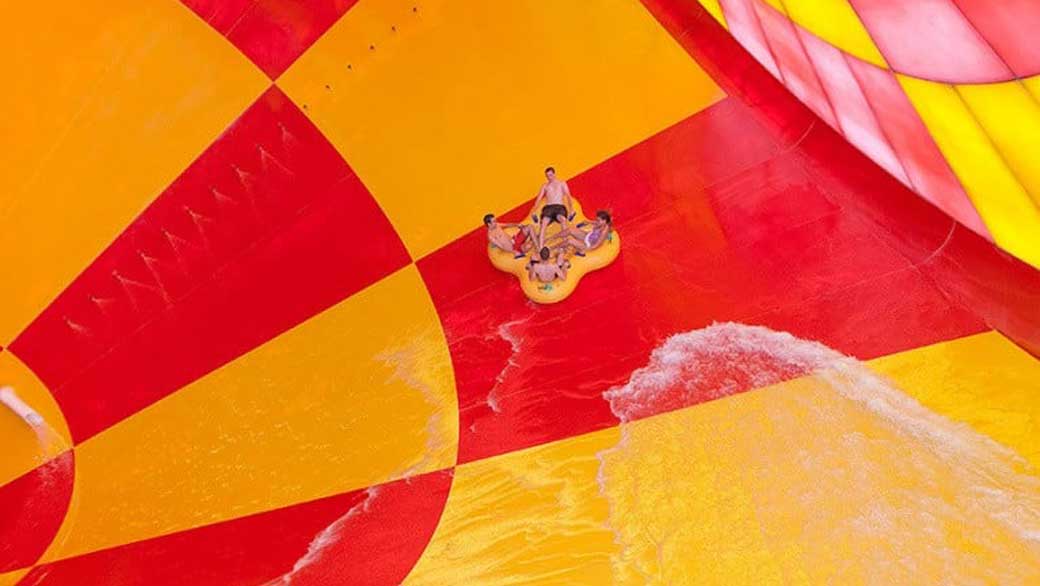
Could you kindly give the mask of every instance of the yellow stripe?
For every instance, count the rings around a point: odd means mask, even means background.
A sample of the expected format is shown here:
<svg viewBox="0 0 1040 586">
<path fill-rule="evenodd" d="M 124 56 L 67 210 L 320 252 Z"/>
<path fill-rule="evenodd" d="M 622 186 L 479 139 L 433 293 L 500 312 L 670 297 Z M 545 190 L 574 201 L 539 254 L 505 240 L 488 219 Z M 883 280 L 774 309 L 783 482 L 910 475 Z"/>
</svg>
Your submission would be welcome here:
<svg viewBox="0 0 1040 586">
<path fill-rule="evenodd" d="M 610 557 L 617 553 L 612 532 L 602 524 L 608 515 L 607 502 L 599 496 L 596 476 L 599 464 L 595 454 L 616 444 L 621 436 L 617 427 L 525 450 L 462 465 L 456 470 L 451 493 L 438 528 L 423 555 L 405 582 L 406 586 L 457 584 L 469 585 L 521 583 L 545 585 L 611 584 Z"/>
<path fill-rule="evenodd" d="M 484 212 L 502 212 L 534 196 L 543 181 L 543 167 L 554 164 L 562 176 L 572 176 L 722 98 L 722 92 L 637 0 L 544 3 L 431 1 L 419 4 L 402 0 L 362 0 L 279 79 L 279 85 L 307 112 L 358 173 L 397 229 L 415 259 L 478 226 Z"/>
<path fill-rule="evenodd" d="M 20 2 L 7 5 L 0 33 L 6 44 L 0 60 L 7 82 L 0 98 L 0 152 L 4 152 L 0 166 L 0 265 L 5 275 L 3 301 L 0 305 L 0 343 L 7 343 L 61 291 L 98 253 L 261 92 L 268 82 L 235 48 L 179 2 L 140 2 L 136 0 L 87 0 L 55 6 L 38 2 Z"/>
<path fill-rule="evenodd" d="M 450 359 L 437 315 L 417 270 L 411 265 L 77 447 L 74 510 L 55 541 L 65 545 L 45 556 L 51 560 L 263 511 L 454 465 L 458 438 L 457 402 Z"/>
<path fill-rule="evenodd" d="M 24 569 L 0 574 L 0 586 L 13 586 L 17 585 L 19 580 L 29 572 L 29 569 Z"/>
<path fill-rule="evenodd" d="M 775 4 L 783 7 L 780 11 L 785 11 L 792 20 L 810 32 L 840 49 L 858 58 L 883 68 L 887 68 L 886 62 L 853 8 L 846 0 L 774 0 Z"/>
<path fill-rule="evenodd" d="M 955 89 L 949 85 L 898 75 L 898 79 L 945 156 L 967 191 L 984 222 L 998 244 L 1013 254 L 1040 268 L 1040 212 L 1020 181 L 1008 166 L 1005 153 L 998 150 Z"/>
<path fill-rule="evenodd" d="M 1026 78 L 1021 80 L 1031 94 L 1036 100 L 1040 101 L 1040 75 L 1032 77 Z"/>
<path fill-rule="evenodd" d="M 974 502 L 981 498 L 948 461 L 939 461 L 917 436 L 935 426 L 925 411 L 910 405 L 895 404 L 897 414 L 926 414 L 924 427 L 900 426 L 865 405 L 884 394 L 873 388 L 860 389 L 863 401 L 851 401 L 815 379 L 798 380 L 642 420 L 619 429 L 610 429 L 460 466 L 438 530 L 408 580 L 408 585 L 449 583 L 498 584 L 507 581 L 544 584 L 730 584 L 908 583 L 904 570 L 914 573 L 917 583 L 941 583 L 981 572 L 1010 578 L 1002 583 L 1030 582 L 1040 578 L 1037 552 L 999 520 L 979 519 Z M 1040 393 L 1040 364 L 1001 336 L 991 332 L 875 360 L 869 367 L 897 382 L 900 389 L 937 412 L 987 433 L 1039 464 L 1040 408 L 1034 398 Z M 931 515 L 915 516 L 912 511 L 951 505 L 964 507 L 964 524 L 929 526 Z M 951 549 L 942 557 L 924 545 L 938 535 Z M 1013 473 L 1030 468 L 1013 461 L 998 461 Z M 935 508 L 940 518 L 959 514 Z M 876 563 L 898 559 L 900 564 Z"/>
<path fill-rule="evenodd" d="M 724 27 L 728 28 L 720 2 L 720 0 L 699 0 L 701 5 Z"/>
<path fill-rule="evenodd" d="M 1023 83 L 1016 81 L 1001 83 L 955 86 L 973 114 L 982 126 L 1027 192 L 1032 198 L 1035 205 L 1040 205 L 1040 166 L 1037 156 L 1040 151 L 1040 105 Z M 1040 236 L 1040 223 L 1032 230 Z"/>
<path fill-rule="evenodd" d="M 976 430 L 1015 450 L 1040 470 L 1040 384 L 1040 362 L 996 332 L 988 332 L 877 359 L 871 362 L 871 367 L 891 379 L 925 406 L 947 417 L 966 423 Z"/>
</svg>

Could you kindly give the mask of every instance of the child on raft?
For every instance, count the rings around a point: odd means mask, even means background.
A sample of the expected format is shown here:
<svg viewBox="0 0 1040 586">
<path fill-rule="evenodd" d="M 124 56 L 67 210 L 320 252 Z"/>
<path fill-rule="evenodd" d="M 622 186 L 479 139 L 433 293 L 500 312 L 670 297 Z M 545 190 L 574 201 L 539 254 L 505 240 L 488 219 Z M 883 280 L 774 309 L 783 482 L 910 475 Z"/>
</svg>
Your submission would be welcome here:
<svg viewBox="0 0 1040 586">
<path fill-rule="evenodd" d="M 507 224 L 499 223 L 493 214 L 486 214 L 483 219 L 487 229 L 488 242 L 497 248 L 514 254 L 514 258 L 521 258 L 534 247 L 535 235 L 530 225 L 513 223 Z M 503 228 L 519 228 L 513 236 L 509 236 Z"/>
</svg>

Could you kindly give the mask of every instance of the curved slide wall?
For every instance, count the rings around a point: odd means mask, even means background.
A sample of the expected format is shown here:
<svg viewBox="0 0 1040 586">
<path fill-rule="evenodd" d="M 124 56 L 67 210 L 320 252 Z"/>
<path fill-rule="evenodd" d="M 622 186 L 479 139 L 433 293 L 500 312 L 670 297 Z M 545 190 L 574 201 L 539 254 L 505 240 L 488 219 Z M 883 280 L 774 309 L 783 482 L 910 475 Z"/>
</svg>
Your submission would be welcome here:
<svg viewBox="0 0 1040 586">
<path fill-rule="evenodd" d="M 605 584 L 864 583 L 880 575 L 890 583 L 1029 583 L 1037 580 L 1040 341 L 1040 273 L 986 240 L 1006 246 L 975 202 L 983 223 L 951 220 L 945 202 L 959 200 L 963 178 L 931 125 L 904 114 L 908 137 L 936 136 L 939 151 L 887 145 L 893 157 L 874 163 L 850 144 L 887 121 L 821 114 L 789 92 L 699 4 L 672 0 L 490 3 L 317 0 L 142 2 L 93 0 L 65 6 L 19 4 L 9 16 L 4 64 L 14 80 L 1 99 L 10 115 L 2 123 L 0 270 L 0 444 L 0 585 Z M 479 220 L 486 211 L 521 219 L 548 163 L 555 165 L 588 209 L 610 208 L 626 238 L 621 256 L 560 305 L 535 307 L 486 258 Z M 932 192 L 890 170 L 907 152 L 921 154 Z M 890 74 L 821 48 L 898 98 Z M 775 7 L 741 4 L 763 22 L 789 23 Z"/>
<path fill-rule="evenodd" d="M 700 1 L 764 67 L 823 120 L 893 176 L 964 225 L 1034 266 L 1040 266 L 1040 182 L 1033 154 L 1040 145 L 1040 55 L 1032 41 L 1040 21 L 1040 5 L 1024 0 L 991 3 L 977 0 L 929 0 L 911 3 L 886 0 L 704 0 Z"/>
</svg>

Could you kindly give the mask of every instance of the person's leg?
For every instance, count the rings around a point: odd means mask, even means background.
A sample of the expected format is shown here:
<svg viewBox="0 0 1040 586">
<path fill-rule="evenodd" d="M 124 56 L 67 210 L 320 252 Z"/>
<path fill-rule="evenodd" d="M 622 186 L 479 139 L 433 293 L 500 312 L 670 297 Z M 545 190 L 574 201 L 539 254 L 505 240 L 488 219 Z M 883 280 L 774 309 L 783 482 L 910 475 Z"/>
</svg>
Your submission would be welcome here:
<svg viewBox="0 0 1040 586">
<path fill-rule="evenodd" d="M 583 239 L 585 235 L 584 231 L 572 224 L 570 224 L 569 227 L 568 234 L 572 237 L 579 239 Z"/>
<path fill-rule="evenodd" d="M 585 249 L 583 241 L 579 240 L 568 234 L 564 240 L 551 249 L 557 253 L 565 253 L 571 250 L 580 256 L 584 256 L 584 249 Z"/>
<path fill-rule="evenodd" d="M 570 241 L 572 245 L 575 249 L 575 253 L 580 256 L 584 256 L 588 252 L 588 248 L 583 237 L 579 237 L 571 236 Z"/>
<path fill-rule="evenodd" d="M 558 221 L 555 217 L 547 215 L 542 217 L 538 245 L 539 250 L 555 240 L 560 236 L 560 231 L 550 236 L 547 235 L 548 227 L 554 222 Z"/>
<path fill-rule="evenodd" d="M 565 259 L 562 252 L 558 254 L 556 261 L 558 268 L 558 272 L 560 280 L 566 280 L 567 276 L 567 272 L 570 267 L 570 262 Z"/>
<path fill-rule="evenodd" d="M 607 233 L 600 233 L 598 239 L 593 243 L 589 245 L 587 236 L 585 240 L 587 245 L 587 250 L 594 250 L 599 248 L 605 244 L 609 236 L 609 232 Z"/>
<path fill-rule="evenodd" d="M 570 233 L 570 224 L 565 213 L 557 216 L 557 220 L 561 226 L 561 233 L 566 234 Z"/>
<path fill-rule="evenodd" d="M 563 241 L 557 243 L 550 247 L 551 254 L 556 254 L 565 253 L 571 245 L 569 241 Z"/>
<path fill-rule="evenodd" d="M 538 243 L 538 248 L 539 250 L 544 247 L 546 238 L 545 239 L 546 231 L 547 227 L 551 221 L 549 217 L 546 216 L 541 218 L 539 234 Z"/>
<path fill-rule="evenodd" d="M 545 245 L 551 248 L 560 246 L 564 244 L 568 241 L 570 237 L 569 233 L 559 231 L 554 234 L 546 239 L 546 244 Z"/>
<path fill-rule="evenodd" d="M 526 238 L 521 247 L 524 254 L 533 249 L 537 235 L 533 227 L 524 225 L 526 226 L 521 226 L 521 230 L 525 233 Z"/>
<path fill-rule="evenodd" d="M 540 238 L 541 230 L 539 224 L 536 223 L 529 227 L 530 235 L 531 236 L 528 241 L 532 248 L 536 245 Z"/>
</svg>

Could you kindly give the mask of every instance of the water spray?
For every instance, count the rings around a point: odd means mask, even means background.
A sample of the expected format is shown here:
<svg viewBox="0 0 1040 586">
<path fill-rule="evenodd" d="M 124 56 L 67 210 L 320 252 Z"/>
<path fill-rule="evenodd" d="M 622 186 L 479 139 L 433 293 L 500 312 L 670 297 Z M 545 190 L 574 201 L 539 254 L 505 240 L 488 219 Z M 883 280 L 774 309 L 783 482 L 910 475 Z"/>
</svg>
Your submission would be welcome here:
<svg viewBox="0 0 1040 586">
<path fill-rule="evenodd" d="M 44 425 L 44 420 L 42 416 L 20 398 L 17 395 L 12 387 L 8 386 L 4 386 L 0 388 L 0 402 L 31 426 L 38 427 Z"/>
</svg>

